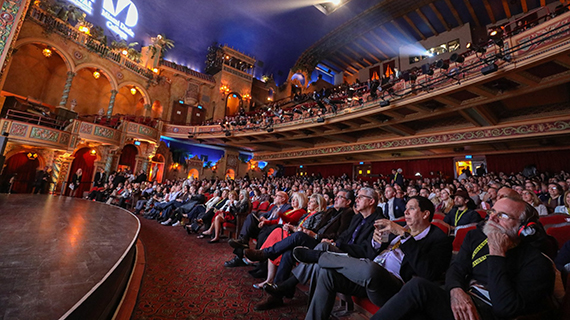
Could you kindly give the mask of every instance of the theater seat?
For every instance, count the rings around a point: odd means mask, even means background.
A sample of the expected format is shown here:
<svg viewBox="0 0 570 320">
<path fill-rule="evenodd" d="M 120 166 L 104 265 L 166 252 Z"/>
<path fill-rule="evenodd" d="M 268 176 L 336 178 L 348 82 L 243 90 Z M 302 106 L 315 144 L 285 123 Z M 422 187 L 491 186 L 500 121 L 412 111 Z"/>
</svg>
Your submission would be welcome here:
<svg viewBox="0 0 570 320">
<path fill-rule="evenodd" d="M 441 229 L 445 234 L 449 236 L 451 231 L 450 227 L 446 223 L 439 219 L 433 219 L 431 223 L 433 225 Z"/>
<path fill-rule="evenodd" d="M 458 227 L 455 230 L 455 238 L 453 242 L 453 252 L 455 253 L 459 252 L 460 249 L 463 241 L 467 233 L 472 230 L 476 228 L 477 223 L 472 223 L 474 224 L 469 224 Z"/>
<path fill-rule="evenodd" d="M 539 220 L 543 226 L 557 224 L 568 222 L 569 221 L 565 219 L 570 219 L 570 216 L 563 214 L 550 214 L 552 215 L 543 216 L 539 217 Z"/>
<path fill-rule="evenodd" d="M 547 234 L 553 236 L 558 241 L 558 245 L 559 249 L 569 240 L 570 240 L 570 223 L 566 222 L 563 223 L 551 225 L 546 227 L 546 230 Z"/>
<path fill-rule="evenodd" d="M 485 219 L 487 215 L 487 211 L 486 210 L 482 210 L 481 209 L 477 210 L 477 213 L 482 217 L 480 218 Z"/>
<path fill-rule="evenodd" d="M 441 213 L 435 213 L 433 219 L 436 220 L 436 219 L 439 220 L 443 221 L 445 217 L 445 215 Z"/>
<path fill-rule="evenodd" d="M 260 202 L 261 201 L 257 200 L 253 202 L 252 205 L 252 210 L 257 210 L 260 204 Z"/>
</svg>

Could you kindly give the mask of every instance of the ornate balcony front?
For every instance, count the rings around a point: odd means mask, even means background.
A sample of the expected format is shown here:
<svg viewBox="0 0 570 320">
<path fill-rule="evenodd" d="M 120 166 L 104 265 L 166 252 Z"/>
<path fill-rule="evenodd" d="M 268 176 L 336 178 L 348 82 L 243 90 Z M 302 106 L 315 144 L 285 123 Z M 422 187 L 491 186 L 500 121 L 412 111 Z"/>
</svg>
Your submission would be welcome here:
<svg viewBox="0 0 570 320">
<path fill-rule="evenodd" d="M 12 120 L 13 119 L 0 119 L 0 128 L 3 133 L 8 133 L 9 140 L 12 142 L 17 142 L 21 144 L 39 147 L 45 147 L 63 150 L 72 150 L 76 145 L 78 141 L 77 136 L 67 131 L 60 130 L 28 122 Z"/>
</svg>

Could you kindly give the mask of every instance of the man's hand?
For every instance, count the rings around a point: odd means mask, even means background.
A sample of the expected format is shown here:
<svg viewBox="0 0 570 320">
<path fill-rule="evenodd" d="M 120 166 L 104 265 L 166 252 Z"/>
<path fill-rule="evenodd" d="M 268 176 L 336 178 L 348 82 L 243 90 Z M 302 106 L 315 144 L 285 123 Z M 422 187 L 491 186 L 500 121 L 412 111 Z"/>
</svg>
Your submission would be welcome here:
<svg viewBox="0 0 570 320">
<path fill-rule="evenodd" d="M 261 229 L 264 225 L 266 220 L 260 220 L 259 225 L 258 223 L 258 228 L 260 228 Z"/>
<path fill-rule="evenodd" d="M 397 235 L 403 236 L 406 230 L 405 228 L 394 222 L 386 219 L 379 219 L 381 220 L 376 220 L 374 223 L 375 229 L 382 232 L 388 232 Z"/>
<path fill-rule="evenodd" d="M 377 243 L 379 244 L 382 243 L 382 236 L 383 232 L 378 229 L 375 229 L 373 235 L 373 240 Z"/>
<path fill-rule="evenodd" d="M 488 234 L 488 238 L 489 254 L 495 256 L 502 256 L 504 257 L 507 251 L 513 244 L 510 238 L 504 233 L 493 232 Z"/>
<path fill-rule="evenodd" d="M 325 243 L 324 242 L 331 244 L 334 242 L 332 239 L 327 239 L 323 238 L 321 241 L 321 243 Z"/>
<path fill-rule="evenodd" d="M 477 311 L 470 297 L 463 289 L 459 288 L 455 288 L 450 291 L 450 297 L 451 307 L 455 320 L 479 320 L 479 316 Z"/>
</svg>

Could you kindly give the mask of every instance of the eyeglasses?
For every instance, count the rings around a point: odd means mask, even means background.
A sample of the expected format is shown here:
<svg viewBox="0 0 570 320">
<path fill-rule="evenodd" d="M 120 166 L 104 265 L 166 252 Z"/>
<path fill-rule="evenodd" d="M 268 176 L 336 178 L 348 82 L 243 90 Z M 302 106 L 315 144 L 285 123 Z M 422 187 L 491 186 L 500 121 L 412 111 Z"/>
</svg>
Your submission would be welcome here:
<svg viewBox="0 0 570 320">
<path fill-rule="evenodd" d="M 365 195 L 357 195 L 356 198 L 357 199 L 365 198 L 372 199 L 373 199 L 372 197 Z"/>
<path fill-rule="evenodd" d="M 487 215 L 491 216 L 492 215 L 497 215 L 500 219 L 505 220 L 511 219 L 513 220 L 517 220 L 517 218 L 515 218 L 508 214 L 503 212 L 497 212 L 496 210 L 492 209 L 488 210 L 487 211 Z"/>
<path fill-rule="evenodd" d="M 340 195 L 336 195 L 335 197 L 336 198 L 334 199 L 339 198 L 343 199 L 348 200 L 348 198 L 344 196 Z"/>
</svg>

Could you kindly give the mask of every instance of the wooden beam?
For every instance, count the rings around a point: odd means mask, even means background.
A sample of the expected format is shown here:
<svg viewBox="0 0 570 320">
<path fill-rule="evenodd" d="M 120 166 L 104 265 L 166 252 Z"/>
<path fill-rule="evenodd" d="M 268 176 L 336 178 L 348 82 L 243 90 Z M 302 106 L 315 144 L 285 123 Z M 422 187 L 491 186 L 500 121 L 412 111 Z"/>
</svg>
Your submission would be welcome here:
<svg viewBox="0 0 570 320">
<path fill-rule="evenodd" d="M 416 8 L 416 12 L 420 17 L 427 25 L 435 36 L 436 36 L 439 34 L 435 28 L 433 26 L 429 20 L 422 11 L 418 8 L 417 10 Z"/>
<path fill-rule="evenodd" d="M 441 13 L 433 3 L 430 3 L 429 6 L 434 12 L 441 23 L 446 29 L 446 31 L 450 31 L 451 29 L 448 22 L 446 21 Z"/>
<path fill-rule="evenodd" d="M 473 108 L 482 118 L 492 126 L 496 126 L 499 122 L 499 120 L 495 114 L 487 107 L 483 105 L 473 107 Z"/>
<path fill-rule="evenodd" d="M 410 136 L 415 134 L 417 132 L 416 131 L 402 124 L 393 124 L 395 125 L 391 125 L 384 128 L 385 129 L 401 136 Z"/>
<path fill-rule="evenodd" d="M 335 135 L 330 135 L 324 136 L 329 139 L 343 142 L 348 143 L 354 143 L 358 141 L 358 139 L 354 137 L 344 134 L 333 134 Z"/>
<path fill-rule="evenodd" d="M 433 112 L 433 110 L 429 108 L 417 105 L 407 105 L 406 107 L 413 110 L 417 112 L 424 113 L 429 113 Z"/>
<path fill-rule="evenodd" d="M 510 73 L 506 75 L 506 78 L 515 82 L 528 86 L 534 86 L 538 84 L 539 83 L 534 80 L 524 76 L 523 74 L 517 73 Z"/>
<path fill-rule="evenodd" d="M 481 96 L 488 98 L 492 98 L 496 97 L 496 95 L 486 90 L 480 88 L 476 86 L 471 86 L 466 89 L 467 91 L 475 94 Z"/>
<path fill-rule="evenodd" d="M 528 11 L 528 6 L 526 0 L 521 0 L 521 5 L 524 13 L 527 13 Z"/>
<path fill-rule="evenodd" d="M 398 23 L 396 20 L 393 20 L 391 21 L 395 28 L 402 33 L 405 38 L 409 41 L 414 43 L 417 42 L 418 42 L 418 40 L 412 37 L 405 31 L 402 28 Z M 397 43 L 399 42 L 398 40 Z M 387 32 L 387 29 L 386 30 Z"/>
<path fill-rule="evenodd" d="M 339 55 L 335 55 L 334 58 L 330 55 L 329 54 L 328 60 L 334 59 L 337 61 L 341 62 L 340 66 L 345 65 L 347 66 L 343 68 L 340 68 L 344 70 L 352 69 L 353 71 L 354 72 L 349 71 L 349 73 L 354 74 L 355 72 L 358 73 L 358 70 L 352 66 L 349 62 L 347 62 L 340 57 Z"/>
<path fill-rule="evenodd" d="M 465 110 L 458 110 L 458 112 L 461 116 L 472 124 L 477 127 L 482 127 L 483 125 L 470 116 Z"/>
<path fill-rule="evenodd" d="M 389 111 L 384 111 L 381 113 L 395 119 L 403 119 L 404 117 L 403 115 L 399 113 L 394 111 L 391 111 L 387 110 Z"/>
<path fill-rule="evenodd" d="M 496 23 L 496 20 L 492 11 L 492 8 L 489 3 L 488 0 L 483 0 L 483 3 L 490 18 L 492 24 Z"/>
<path fill-rule="evenodd" d="M 481 25 L 477 16 L 469 0 L 463 0 L 471 16 L 477 27 L 480 27 Z"/>
<path fill-rule="evenodd" d="M 434 96 L 433 99 L 441 103 L 454 107 L 459 107 L 461 104 L 456 101 L 446 97 L 440 96 Z"/>
<path fill-rule="evenodd" d="M 512 15 L 510 10 L 508 0 L 502 0 L 502 3 L 504 11 L 506 15 L 507 19 L 510 19 Z"/>
<path fill-rule="evenodd" d="M 380 59 L 375 56 L 370 52 L 360 45 L 358 43 L 354 42 L 354 45 L 360 49 L 375 61 L 375 63 L 380 63 L 381 61 Z"/>
<path fill-rule="evenodd" d="M 363 61 L 371 66 L 371 65 L 375 64 L 366 59 L 361 55 L 348 46 L 346 46 L 345 49 L 349 51 L 351 53 L 357 57 L 360 57 L 362 60 Z"/>
<path fill-rule="evenodd" d="M 450 0 L 444 0 L 448 7 L 452 13 L 454 17 L 460 26 L 461 26 L 464 24 L 459 15 L 456 9 L 453 5 Z"/>
<path fill-rule="evenodd" d="M 413 22 L 407 15 L 403 15 L 404 20 L 409 24 L 412 29 L 423 39 L 421 40 L 425 40 L 427 39 L 425 35 L 419 30 Z"/>
<path fill-rule="evenodd" d="M 315 146 L 313 143 L 306 142 L 298 140 L 279 140 L 278 143 L 295 147 L 312 148 Z"/>
<path fill-rule="evenodd" d="M 366 38 L 362 37 L 363 40 L 368 44 L 374 48 L 378 53 L 384 57 L 384 59 L 389 59 L 389 57 L 374 44 L 369 40 Z"/>
<path fill-rule="evenodd" d="M 348 63 L 347 64 L 354 69 L 354 71 L 358 72 L 358 69 L 354 68 L 352 65 L 352 63 L 356 63 L 358 65 L 362 68 L 365 68 L 364 65 L 363 65 L 356 61 L 352 61 L 350 60 L 354 60 L 346 54 L 339 50 L 336 51 L 338 57 L 338 55 L 339 55 L 343 57 L 342 61 L 348 61 Z M 338 58 L 340 58 L 339 56 Z M 346 60 L 347 59 L 349 60 Z"/>
<path fill-rule="evenodd" d="M 393 35 L 389 33 L 387 29 L 384 28 L 382 31 L 390 38 L 392 39 L 393 43 L 392 45 L 388 44 L 385 40 L 373 31 L 370 32 L 374 39 L 386 47 L 392 49 L 396 54 L 397 56 L 397 45 L 393 45 L 395 44 L 399 44 L 399 41 L 395 39 Z M 386 54 L 386 59 L 390 59 L 389 58 Z M 381 29 L 383 28 L 382 26 Z"/>
</svg>

